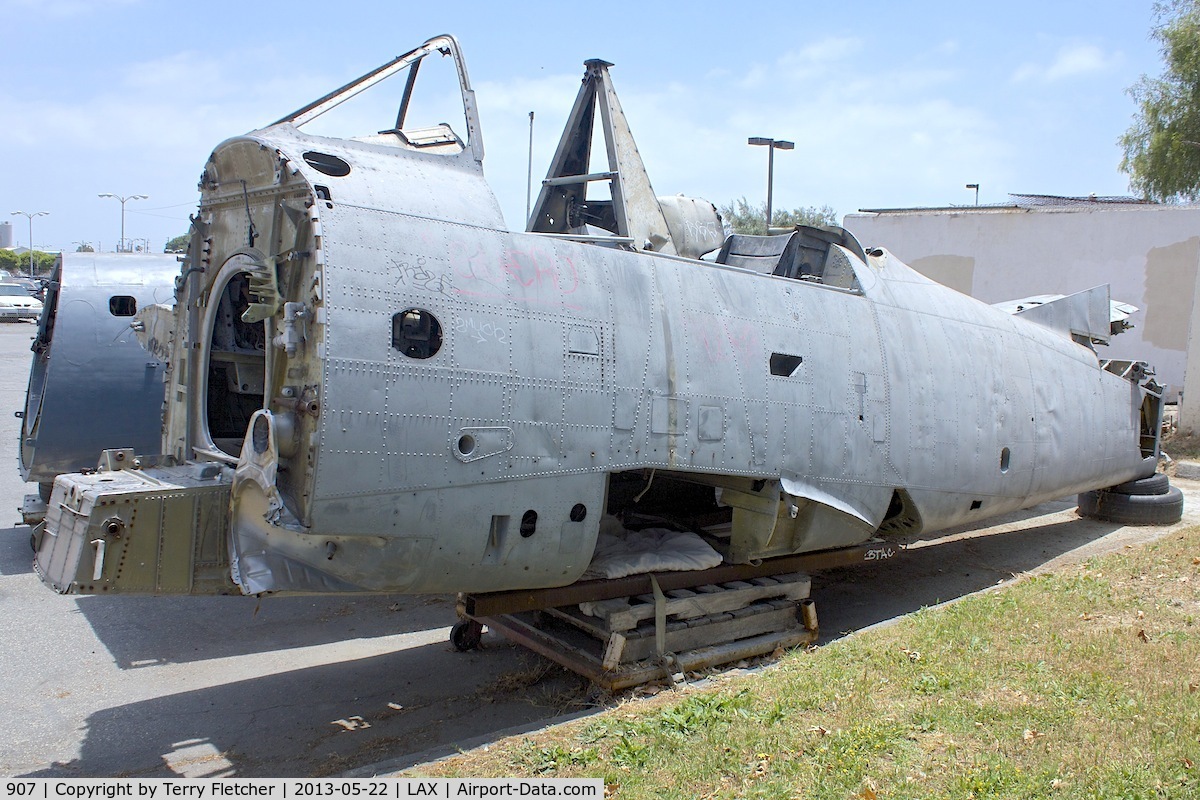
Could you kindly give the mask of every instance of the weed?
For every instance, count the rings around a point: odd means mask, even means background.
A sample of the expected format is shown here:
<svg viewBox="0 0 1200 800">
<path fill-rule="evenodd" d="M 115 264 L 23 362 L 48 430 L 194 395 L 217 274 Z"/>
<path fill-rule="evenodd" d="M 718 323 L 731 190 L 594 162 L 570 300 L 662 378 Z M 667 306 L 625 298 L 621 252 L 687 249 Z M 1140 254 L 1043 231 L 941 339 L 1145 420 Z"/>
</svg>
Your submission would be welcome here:
<svg viewBox="0 0 1200 800">
<path fill-rule="evenodd" d="M 612 746 L 609 755 L 612 763 L 616 766 L 623 769 L 640 768 L 646 766 L 650 759 L 650 747 L 634 738 L 628 735 L 620 735 Z"/>
<path fill-rule="evenodd" d="M 598 751 L 594 748 L 578 748 L 569 750 L 561 744 L 556 743 L 546 746 L 540 746 L 528 739 L 524 739 L 518 746 L 514 755 L 514 764 L 522 774 L 543 775 L 556 772 L 566 766 L 587 767 L 598 759 Z"/>
<path fill-rule="evenodd" d="M 1200 528 L 1192 528 L 1147 547 L 1100 558 L 939 608 L 925 609 L 889 627 L 843 639 L 812 652 L 787 654 L 775 670 L 720 680 L 715 691 L 664 692 L 537 735 L 440 763 L 429 772 L 446 775 L 509 776 L 515 775 L 602 776 L 627 798 L 764 797 L 848 798 L 1006 797 L 1200 798 L 1200 637 L 1194 629 L 1200 593 Z"/>
</svg>

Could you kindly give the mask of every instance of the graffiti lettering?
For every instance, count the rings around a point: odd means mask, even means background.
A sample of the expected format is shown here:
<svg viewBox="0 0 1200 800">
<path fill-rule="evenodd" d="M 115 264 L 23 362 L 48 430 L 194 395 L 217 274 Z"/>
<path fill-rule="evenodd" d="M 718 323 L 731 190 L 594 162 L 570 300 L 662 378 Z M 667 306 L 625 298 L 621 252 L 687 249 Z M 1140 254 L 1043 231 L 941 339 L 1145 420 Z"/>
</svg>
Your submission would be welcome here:
<svg viewBox="0 0 1200 800">
<path fill-rule="evenodd" d="M 473 318 L 458 317 L 455 323 L 455 331 L 460 334 L 465 335 L 481 344 L 493 341 L 499 344 L 508 344 L 507 332 L 504 328 L 489 321 L 480 322 Z"/>
<path fill-rule="evenodd" d="M 886 560 L 895 556 L 896 552 L 891 546 L 869 550 L 864 554 L 864 561 L 871 561 Z"/>
<path fill-rule="evenodd" d="M 684 220 L 684 243 L 696 242 L 706 249 L 713 249 L 719 246 L 723 240 L 722 232 L 712 223 L 701 223 L 691 220 Z"/>
<path fill-rule="evenodd" d="M 149 353 L 160 360 L 166 362 L 170 360 L 170 354 L 169 343 L 160 342 L 156 337 L 151 337 L 145 346 Z"/>
<path fill-rule="evenodd" d="M 449 294 L 452 288 L 452 275 L 448 273 L 435 273 L 426 268 L 427 260 L 425 256 L 417 256 L 415 264 L 405 261 L 395 261 L 394 265 L 398 271 L 396 285 L 444 294 Z"/>
<path fill-rule="evenodd" d="M 468 250 L 462 243 L 452 242 L 450 246 L 450 258 L 456 277 L 453 293 L 458 296 L 490 300 L 512 300 L 518 298 L 522 304 L 530 306 L 554 306 L 562 308 L 573 308 L 577 307 L 566 302 L 567 296 L 575 293 L 581 283 L 576 266 L 571 258 L 543 247 L 515 248 L 507 247 L 499 254 L 484 253 L 481 249 Z"/>
<path fill-rule="evenodd" d="M 579 281 L 573 262 L 568 258 L 557 260 L 545 251 L 537 250 L 514 250 L 507 251 L 504 267 L 505 271 L 521 285 L 527 288 L 535 287 L 539 289 L 548 288 L 562 294 L 571 294 L 577 289 Z"/>
</svg>

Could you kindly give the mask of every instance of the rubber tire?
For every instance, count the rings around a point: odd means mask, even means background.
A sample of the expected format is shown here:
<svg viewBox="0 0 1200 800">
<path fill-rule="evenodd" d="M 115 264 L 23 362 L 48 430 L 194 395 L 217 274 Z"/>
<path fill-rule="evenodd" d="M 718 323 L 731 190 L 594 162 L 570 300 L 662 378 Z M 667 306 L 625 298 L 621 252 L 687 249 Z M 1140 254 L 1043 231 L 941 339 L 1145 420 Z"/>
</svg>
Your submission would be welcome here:
<svg viewBox="0 0 1200 800">
<path fill-rule="evenodd" d="M 1106 491 L 1124 495 L 1166 495 L 1170 489 L 1169 478 L 1165 473 L 1156 473 L 1147 477 L 1133 480 L 1107 488 Z"/>
<path fill-rule="evenodd" d="M 1084 516 L 1104 521 L 1133 525 L 1164 525 L 1176 523 L 1182 518 L 1183 504 L 1182 492 L 1177 487 L 1171 487 L 1164 495 L 1127 495 L 1104 490 L 1092 491 L 1078 495 L 1079 513 Z"/>
<path fill-rule="evenodd" d="M 455 649 L 461 652 L 477 649 L 480 645 L 483 625 L 473 620 L 462 620 L 452 626 L 450 634 L 450 640 Z"/>
</svg>

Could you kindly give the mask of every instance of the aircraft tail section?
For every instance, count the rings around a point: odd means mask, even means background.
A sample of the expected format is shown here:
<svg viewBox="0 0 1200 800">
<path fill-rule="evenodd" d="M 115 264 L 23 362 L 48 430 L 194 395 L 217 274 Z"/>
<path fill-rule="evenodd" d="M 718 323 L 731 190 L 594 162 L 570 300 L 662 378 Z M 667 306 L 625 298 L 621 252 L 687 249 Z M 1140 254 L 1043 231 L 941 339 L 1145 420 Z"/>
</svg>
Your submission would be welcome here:
<svg viewBox="0 0 1200 800">
<path fill-rule="evenodd" d="M 1107 344 L 1111 337 L 1133 327 L 1127 321 L 1128 317 L 1139 309 L 1130 305 L 1111 300 L 1108 285 L 1103 285 L 1070 295 L 1041 295 L 998 304 L 993 306 L 1057 332 L 1087 346 L 1094 344 Z"/>
</svg>

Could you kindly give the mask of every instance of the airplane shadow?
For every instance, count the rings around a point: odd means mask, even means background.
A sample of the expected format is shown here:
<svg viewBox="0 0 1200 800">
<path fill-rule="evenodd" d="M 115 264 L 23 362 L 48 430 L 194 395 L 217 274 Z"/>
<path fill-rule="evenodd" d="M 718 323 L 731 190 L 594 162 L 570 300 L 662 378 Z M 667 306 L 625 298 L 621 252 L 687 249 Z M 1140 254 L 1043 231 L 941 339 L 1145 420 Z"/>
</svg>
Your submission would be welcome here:
<svg viewBox="0 0 1200 800">
<path fill-rule="evenodd" d="M 30 529 L 22 524 L 0 529 L 0 575 L 14 575 L 32 572 L 33 553 L 30 544 Z"/>
<path fill-rule="evenodd" d="M 97 637 L 122 669 L 213 659 L 340 642 L 350 638 L 367 639 L 449 626 L 455 621 L 453 596 L 443 595 L 411 596 L 390 595 L 278 597 L 198 596 L 89 595 L 55 598 L 62 603 L 71 603 L 84 615 Z M 0 574 L 11 575 L 34 573 L 27 527 L 0 529 Z"/>
<path fill-rule="evenodd" d="M 193 777 L 328 776 L 387 761 L 388 771 L 409 767 L 431 754 L 501 738 L 517 726 L 533 726 L 582 707 L 583 681 L 488 633 L 483 651 L 459 654 L 443 641 L 366 658 L 242 680 L 100 710 L 89 715 L 78 759 L 54 764 L 22 777 L 104 776 L 147 777 L 187 775 Z M 982 532 L 959 538 L 954 532 L 905 551 L 901 559 L 879 566 L 836 569 L 814 575 L 813 595 L 817 600 L 825 644 L 849 632 L 983 589 L 1103 537 L 1118 527 L 1059 515 L 1040 523 L 1035 518 L 1069 507 L 1060 502 L 1009 517 L 1023 528 Z M 153 653 L 153 628 L 140 621 L 135 633 L 121 639 L 105 628 L 100 611 L 120 608 L 121 598 L 97 598 L 96 612 L 88 618 L 126 653 Z M 161 625 L 178 624 L 180 610 L 163 610 L 162 599 L 149 598 L 131 617 L 153 614 Z M 270 644 L 255 643 L 255 649 L 279 648 L 279 636 Z M 287 621 L 300 626 L 303 608 Z M 209 624 L 224 628 L 230 623 L 219 620 Z"/>
<path fill-rule="evenodd" d="M 1122 526 L 1082 518 L 1057 516 L 1040 523 L 1036 518 L 1075 507 L 1064 499 L 998 518 L 987 530 L 959 537 L 973 527 L 958 527 L 912 543 L 894 562 L 885 562 L 869 567 L 852 567 L 829 570 L 814 575 L 812 594 L 817 603 L 821 632 L 819 644 L 829 643 L 848 633 L 994 586 L 1107 536 Z"/>
<path fill-rule="evenodd" d="M 455 744 L 556 716 L 582 694 L 582 681 L 489 634 L 485 636 L 486 649 L 460 654 L 445 641 L 363 659 L 259 677 L 103 709 L 89 715 L 78 758 L 30 772 L 20 777 L 251 777 L 326 776 L 439 746 L 453 752 Z M 497 663 L 516 666 L 498 673 Z"/>
</svg>

